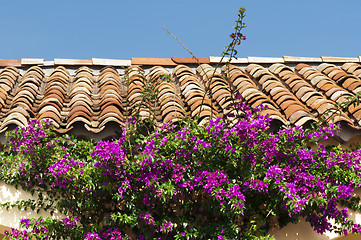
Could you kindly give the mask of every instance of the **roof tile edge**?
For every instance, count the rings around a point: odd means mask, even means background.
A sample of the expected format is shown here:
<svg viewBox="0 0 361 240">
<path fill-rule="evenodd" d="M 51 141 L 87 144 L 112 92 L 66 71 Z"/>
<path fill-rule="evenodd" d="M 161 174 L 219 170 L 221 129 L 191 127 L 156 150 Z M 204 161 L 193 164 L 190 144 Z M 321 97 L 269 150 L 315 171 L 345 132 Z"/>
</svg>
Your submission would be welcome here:
<svg viewBox="0 0 361 240">
<path fill-rule="evenodd" d="M 54 65 L 93 65 L 93 64 L 92 60 L 76 59 L 61 59 L 55 58 L 54 61 Z"/>
<path fill-rule="evenodd" d="M 43 65 L 45 61 L 45 59 L 35 58 L 21 58 L 21 65 Z"/>
<path fill-rule="evenodd" d="M 132 57 L 131 60 L 131 65 L 152 65 L 169 66 L 176 66 L 177 64 L 170 58 L 144 58 Z"/>
<path fill-rule="evenodd" d="M 248 57 L 248 63 L 283 63 L 284 61 L 284 59 L 283 58 L 271 57 Z"/>
<path fill-rule="evenodd" d="M 210 63 L 217 63 L 221 62 L 222 59 L 222 63 L 225 63 L 229 61 L 229 57 L 223 57 L 223 60 L 222 57 L 212 56 L 210 56 L 209 59 L 210 59 Z M 231 59 L 230 63 L 234 64 L 247 63 L 248 63 L 248 58 L 234 58 L 232 59 Z"/>
<path fill-rule="evenodd" d="M 92 58 L 92 61 L 93 65 L 104 66 L 125 66 L 123 67 L 131 66 L 131 60 L 127 60 L 113 59 L 108 59 L 96 58 Z"/>
<path fill-rule="evenodd" d="M 301 57 L 287 56 L 283 56 L 284 61 L 285 63 L 300 62 L 322 62 L 322 59 L 321 58 L 307 57 Z"/>
<path fill-rule="evenodd" d="M 5 59 L 0 59 L 0 67 L 12 66 L 15 67 L 21 67 L 21 60 L 17 60 Z"/>
<path fill-rule="evenodd" d="M 356 57 L 357 58 L 343 57 L 333 57 L 325 56 L 321 56 L 322 62 L 332 62 L 336 63 L 340 62 L 344 63 L 342 62 L 359 62 L 360 59 Z"/>
<path fill-rule="evenodd" d="M 33 65 L 44 66 L 53 66 L 57 65 L 74 66 L 103 66 L 126 67 L 133 65 L 156 66 L 154 65 L 163 66 L 176 66 L 180 64 L 197 64 L 198 62 L 194 58 L 188 57 L 157 58 L 140 58 L 136 57 L 129 60 L 95 58 L 89 59 L 60 59 L 56 58 L 52 61 L 47 61 L 41 58 L 21 58 L 21 60 L 4 59 L 0 59 L 0 67 L 12 66 L 15 67 L 24 67 Z M 259 57 L 233 58 L 229 63 L 236 64 L 243 64 L 260 63 L 258 64 L 266 63 L 298 63 L 302 62 L 315 63 L 320 63 L 324 62 L 329 63 L 339 63 L 354 62 L 361 63 L 361 56 L 353 57 L 330 57 L 328 56 L 314 57 L 281 56 L 283 57 Z M 229 61 L 229 57 L 210 56 L 209 58 L 198 58 L 199 63 L 215 64 L 220 62 L 225 63 Z"/>
</svg>

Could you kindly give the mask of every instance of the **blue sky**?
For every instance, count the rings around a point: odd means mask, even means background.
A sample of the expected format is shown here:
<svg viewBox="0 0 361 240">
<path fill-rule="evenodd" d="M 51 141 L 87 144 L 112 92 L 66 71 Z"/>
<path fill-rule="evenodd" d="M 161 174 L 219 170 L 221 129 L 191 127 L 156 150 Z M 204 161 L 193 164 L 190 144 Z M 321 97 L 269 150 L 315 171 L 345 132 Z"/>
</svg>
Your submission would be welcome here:
<svg viewBox="0 0 361 240">
<path fill-rule="evenodd" d="M 230 40 L 228 36 L 232 32 L 238 8 L 243 6 L 247 9 L 245 21 L 248 26 L 243 32 L 248 38 L 238 49 L 238 57 L 256 56 L 260 57 L 303 56 L 315 57 L 324 56 L 355 57 L 361 55 L 361 0 L 338 1 L 334 0 L 304 0 L 300 1 L 284 0 L 227 0 L 223 1 L 205 0 L 191 0 L 176 1 L 150 0 L 134 1 L 129 0 L 79 1 L 59 1 L 21 0 L 17 1 L 0 0 L 0 47 L 0 59 L 43 58 L 50 61 L 54 58 L 65 58 L 88 59 L 95 58 L 128 59 L 132 57 L 155 57 L 190 56 L 162 27 L 163 24 L 199 57 L 219 56 Z"/>
</svg>

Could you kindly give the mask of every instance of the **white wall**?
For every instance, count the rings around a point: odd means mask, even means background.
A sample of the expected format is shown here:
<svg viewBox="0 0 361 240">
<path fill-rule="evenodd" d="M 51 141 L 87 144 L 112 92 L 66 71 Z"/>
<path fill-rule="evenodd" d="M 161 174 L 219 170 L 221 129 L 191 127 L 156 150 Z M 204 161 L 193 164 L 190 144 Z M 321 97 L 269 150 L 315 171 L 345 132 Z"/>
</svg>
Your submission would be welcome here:
<svg viewBox="0 0 361 240">
<path fill-rule="evenodd" d="M 328 232 L 326 234 L 322 235 L 317 234 L 312 228 L 308 222 L 301 220 L 299 223 L 295 224 L 290 223 L 285 227 L 281 229 L 273 229 L 270 233 L 278 240 L 342 240 L 352 240 L 361 239 L 361 236 L 351 236 L 344 238 L 332 233 Z M 0 209 L 0 235 L 5 230 L 10 227 L 19 228 L 19 222 L 21 218 L 39 218 L 40 216 L 47 217 L 51 217 L 49 210 L 46 212 L 42 210 L 38 214 L 30 209 L 26 211 L 19 211 L 16 207 L 8 210 L 4 209 Z M 37 199 L 29 193 L 22 190 L 17 190 L 14 186 L 5 184 L 4 182 L 0 181 L 0 202 L 2 203 L 9 202 L 14 203 L 19 200 Z M 361 214 L 352 212 L 350 214 L 350 218 L 356 222 L 361 224 Z M 66 216 L 57 212 L 52 217 L 58 219 L 65 218 Z M 357 195 L 361 196 L 361 191 L 359 188 L 356 193 Z"/>
<path fill-rule="evenodd" d="M 47 217 L 51 217 L 49 209 L 47 212 L 40 210 L 39 214 L 36 213 L 36 208 L 35 211 L 28 208 L 27 211 L 21 211 L 16 207 L 8 210 L 4 209 L 0 209 L 0 225 L 5 226 L 10 227 L 19 228 L 19 220 L 22 218 L 39 218 L 40 216 Z M 20 200 L 37 199 L 29 193 L 22 190 L 18 190 L 12 185 L 8 185 L 2 181 L 0 181 L 0 202 L 2 203 L 9 202 L 14 203 Z M 61 214 L 56 211 L 53 217 L 57 219 L 65 218 L 66 216 Z M 2 230 L 1 226 L 0 227 L 0 231 Z"/>
<path fill-rule="evenodd" d="M 337 235 L 333 233 L 327 232 L 323 235 L 320 235 L 315 232 L 308 222 L 302 219 L 299 223 L 295 224 L 290 223 L 285 227 L 281 229 L 272 229 L 271 234 L 278 240 L 337 240 L 352 240 L 361 239 L 361 235 L 351 235 L 347 237 Z M 361 224 L 361 214 L 357 212 L 349 211 L 349 218 L 356 223 Z M 361 196 L 361 189 L 355 189 L 355 195 Z"/>
</svg>

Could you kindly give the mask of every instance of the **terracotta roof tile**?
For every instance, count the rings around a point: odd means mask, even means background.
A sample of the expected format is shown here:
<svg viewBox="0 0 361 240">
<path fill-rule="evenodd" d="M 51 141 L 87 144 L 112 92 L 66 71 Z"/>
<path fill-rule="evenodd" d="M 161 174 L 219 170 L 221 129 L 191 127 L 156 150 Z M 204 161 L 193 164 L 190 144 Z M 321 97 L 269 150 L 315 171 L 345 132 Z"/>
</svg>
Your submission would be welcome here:
<svg viewBox="0 0 361 240">
<path fill-rule="evenodd" d="M 17 67 L 21 67 L 21 60 L 12 60 L 4 59 L 0 59 L 0 67 L 5 67 L 10 66 Z"/>
<path fill-rule="evenodd" d="M 248 63 L 275 63 L 280 62 L 280 63 L 284 62 L 284 59 L 282 58 L 265 57 L 264 57 L 248 57 Z"/>
<path fill-rule="evenodd" d="M 45 59 L 33 58 L 22 58 L 21 61 L 21 65 L 43 65 L 45 61 Z"/>
<path fill-rule="evenodd" d="M 185 57 L 172 57 L 171 60 L 177 64 L 184 64 L 195 63 L 199 63 L 203 64 L 204 63 L 208 64 L 210 63 L 210 59 L 208 58 L 198 58 L 197 60 L 193 58 Z"/>
<path fill-rule="evenodd" d="M 175 66 L 177 65 L 172 59 L 168 58 L 131 58 L 131 64 L 134 65 L 150 65 L 171 66 Z"/>
<path fill-rule="evenodd" d="M 283 55 L 284 62 L 287 63 L 292 63 L 313 62 L 322 62 L 322 59 L 320 58 L 301 57 L 284 56 Z"/>
<path fill-rule="evenodd" d="M 251 108 L 267 105 L 260 113 L 270 115 L 280 125 L 302 125 L 320 120 L 325 113 L 331 112 L 328 121 L 344 122 L 355 129 L 361 128 L 361 106 L 351 106 L 339 114 L 334 106 L 361 91 L 361 65 L 358 58 L 331 58 L 327 57 L 315 58 L 291 57 L 285 56 L 281 58 L 250 58 L 232 59 L 232 65 L 224 65 L 220 70 L 214 68 L 219 57 L 199 59 L 202 65 L 194 69 L 195 60 L 191 58 L 132 58 L 132 60 L 115 60 L 94 58 L 89 60 L 56 59 L 52 62 L 41 59 L 0 60 L 0 66 L 6 66 L 0 72 L 0 133 L 16 125 L 24 126 L 32 119 L 51 119 L 55 129 L 58 133 L 75 132 L 80 125 L 88 131 L 97 134 L 109 127 L 119 126 L 118 132 L 127 116 L 133 116 L 138 112 L 141 118 L 150 117 L 159 126 L 171 120 L 176 122 L 186 116 L 193 118 L 198 117 L 198 124 L 203 124 L 207 119 L 218 116 L 224 116 L 231 111 L 228 107 L 235 102 L 233 93 L 238 93 L 242 96 L 241 100 Z M 154 88 L 157 93 L 156 99 L 151 101 L 144 100 L 142 93 L 148 87 Z M 99 70 L 100 65 L 105 67 Z M 230 60 L 225 58 L 224 62 Z"/>
<path fill-rule="evenodd" d="M 336 57 L 333 57 L 321 56 L 322 62 L 343 62 L 341 63 L 348 62 L 357 62 L 360 60 L 357 57 L 353 58 Z"/>
<path fill-rule="evenodd" d="M 131 65 L 131 60 L 126 60 L 110 59 L 92 58 L 92 63 L 93 65 L 106 66 L 125 66 L 127 67 Z"/>
<path fill-rule="evenodd" d="M 222 61 L 222 63 L 224 63 L 229 62 L 229 57 L 218 57 L 210 56 L 209 59 L 210 63 L 216 63 L 216 64 Z M 248 63 L 248 58 L 234 58 L 232 59 L 231 59 L 230 63 L 232 64 L 247 63 Z"/>
<path fill-rule="evenodd" d="M 91 65 L 93 64 L 92 60 L 75 59 L 54 59 L 54 65 Z"/>
</svg>

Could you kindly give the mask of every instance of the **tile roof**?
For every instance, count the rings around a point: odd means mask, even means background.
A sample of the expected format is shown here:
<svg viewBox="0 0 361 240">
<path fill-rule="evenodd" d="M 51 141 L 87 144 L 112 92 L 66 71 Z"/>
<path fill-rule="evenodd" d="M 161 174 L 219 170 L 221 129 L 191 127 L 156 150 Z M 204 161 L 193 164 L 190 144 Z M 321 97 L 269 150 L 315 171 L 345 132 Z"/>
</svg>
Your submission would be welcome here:
<svg viewBox="0 0 361 240">
<path fill-rule="evenodd" d="M 263 103 L 269 107 L 261 112 L 270 115 L 280 125 L 303 125 L 318 121 L 327 110 L 335 109 L 335 103 L 340 103 L 353 96 L 361 90 L 361 57 L 353 58 L 338 58 L 330 57 L 310 58 L 285 56 L 281 58 L 269 58 L 251 57 L 232 60 L 232 65 L 215 69 L 219 57 L 199 58 L 200 67 L 195 59 L 182 57 L 164 58 L 133 58 L 129 60 L 118 60 L 94 58 L 90 60 L 64 59 L 55 59 L 49 62 L 42 59 L 0 60 L 0 133 L 17 126 L 25 126 L 29 120 L 51 118 L 56 131 L 75 133 L 82 129 L 86 132 L 102 137 L 113 132 L 121 127 L 126 114 L 134 114 L 137 110 L 142 117 L 151 117 L 160 125 L 171 120 L 176 121 L 186 116 L 194 118 L 198 115 L 200 124 L 211 116 L 217 116 L 227 113 L 231 100 L 232 91 L 236 90 L 242 95 L 243 101 L 253 109 Z M 339 114 L 334 115 L 335 122 L 340 122 L 352 129 L 361 129 L 361 106 L 352 106 Z M 158 92 L 156 104 L 142 101 L 142 93 L 148 84 L 152 84 Z M 170 77 L 169 82 L 162 79 L 165 75 Z M 127 84 L 124 76 L 128 76 L 129 80 Z M 224 77 L 228 76 L 229 83 Z"/>
</svg>

